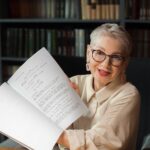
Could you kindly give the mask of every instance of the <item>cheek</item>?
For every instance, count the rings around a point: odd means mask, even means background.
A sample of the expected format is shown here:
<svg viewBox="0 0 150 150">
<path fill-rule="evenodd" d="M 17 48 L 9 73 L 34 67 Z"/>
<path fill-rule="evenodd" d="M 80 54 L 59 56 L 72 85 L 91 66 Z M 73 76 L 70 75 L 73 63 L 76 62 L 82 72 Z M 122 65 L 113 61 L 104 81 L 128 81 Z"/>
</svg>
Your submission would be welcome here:
<svg viewBox="0 0 150 150">
<path fill-rule="evenodd" d="M 118 70 L 113 70 L 112 73 L 112 78 L 115 78 L 120 76 L 120 71 Z"/>
<path fill-rule="evenodd" d="M 118 67 L 120 68 L 113 68 L 112 71 L 112 78 L 116 78 L 121 76 L 119 75 L 121 75 L 123 71 L 122 68 Z"/>
<path fill-rule="evenodd" d="M 93 73 L 96 69 L 99 64 L 99 63 L 96 62 L 91 59 L 89 65 L 91 73 Z"/>
</svg>

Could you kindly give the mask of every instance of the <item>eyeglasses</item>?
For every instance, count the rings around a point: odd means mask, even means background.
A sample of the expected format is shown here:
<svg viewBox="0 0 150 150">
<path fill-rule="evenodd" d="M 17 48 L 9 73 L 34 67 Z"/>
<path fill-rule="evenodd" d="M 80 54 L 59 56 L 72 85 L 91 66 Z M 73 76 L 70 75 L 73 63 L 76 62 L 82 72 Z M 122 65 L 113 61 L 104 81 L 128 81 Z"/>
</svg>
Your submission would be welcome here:
<svg viewBox="0 0 150 150">
<path fill-rule="evenodd" d="M 92 55 L 93 59 L 97 62 L 103 62 L 106 58 L 106 56 L 108 56 L 111 64 L 112 65 L 116 67 L 119 67 L 123 62 L 124 60 L 125 62 L 125 57 L 122 56 L 118 54 L 108 55 L 102 51 L 100 50 L 92 50 Z"/>
</svg>

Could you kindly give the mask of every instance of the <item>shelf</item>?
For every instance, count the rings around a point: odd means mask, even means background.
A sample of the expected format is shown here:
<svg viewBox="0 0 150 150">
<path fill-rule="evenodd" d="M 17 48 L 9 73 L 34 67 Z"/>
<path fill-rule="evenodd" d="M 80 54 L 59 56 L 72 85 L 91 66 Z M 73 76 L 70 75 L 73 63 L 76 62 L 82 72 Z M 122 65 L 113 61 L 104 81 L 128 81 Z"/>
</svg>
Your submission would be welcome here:
<svg viewBox="0 0 150 150">
<path fill-rule="evenodd" d="M 150 24 L 150 20 L 133 20 L 127 19 L 123 22 L 130 24 Z"/>
<path fill-rule="evenodd" d="M 138 29 L 143 29 L 141 28 L 146 29 L 150 29 L 150 20 L 132 20 L 126 19 L 125 21 L 124 19 L 125 25 L 128 29 L 129 28 L 134 29 L 132 28 L 137 29 L 138 32 Z"/>
<path fill-rule="evenodd" d="M 49 28 L 55 28 L 60 29 L 60 25 L 62 29 L 70 28 L 71 29 L 77 28 L 80 29 L 87 29 L 91 28 L 92 29 L 104 23 L 116 23 L 120 24 L 121 21 L 119 20 L 89 20 L 73 19 L 48 19 L 32 18 L 34 19 L 28 18 L 30 19 L 0 19 L 0 22 L 1 26 L 6 27 L 4 26 L 15 27 L 32 27 Z"/>
<path fill-rule="evenodd" d="M 63 23 L 68 24 L 74 24 L 74 23 L 78 24 L 93 23 L 97 24 L 98 23 L 110 22 L 111 24 L 111 22 L 114 23 L 114 22 L 118 23 L 121 21 L 119 20 L 89 20 L 73 19 L 43 19 L 32 18 L 28 19 L 0 19 L 0 23 L 2 24 L 3 23 L 9 23 L 13 24 L 20 23 L 20 24 L 24 23 L 28 24 L 26 23 L 41 23 L 39 24 L 44 23 L 56 23 L 63 24 L 61 23 L 65 24 Z"/>
<path fill-rule="evenodd" d="M 2 62 L 20 62 L 21 63 L 26 61 L 28 59 L 26 58 L 18 58 L 6 57 L 2 57 L 0 58 Z"/>
</svg>

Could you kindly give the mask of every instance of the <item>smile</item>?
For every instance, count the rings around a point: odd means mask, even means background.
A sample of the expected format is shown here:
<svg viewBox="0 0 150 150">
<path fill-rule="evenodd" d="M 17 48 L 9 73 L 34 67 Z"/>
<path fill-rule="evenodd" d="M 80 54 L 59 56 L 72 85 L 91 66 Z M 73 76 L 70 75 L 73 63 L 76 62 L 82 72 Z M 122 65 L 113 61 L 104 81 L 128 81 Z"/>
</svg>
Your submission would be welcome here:
<svg viewBox="0 0 150 150">
<path fill-rule="evenodd" d="M 110 72 L 102 69 L 98 69 L 98 71 L 100 75 L 101 76 L 105 77 L 111 74 L 110 73 Z"/>
</svg>

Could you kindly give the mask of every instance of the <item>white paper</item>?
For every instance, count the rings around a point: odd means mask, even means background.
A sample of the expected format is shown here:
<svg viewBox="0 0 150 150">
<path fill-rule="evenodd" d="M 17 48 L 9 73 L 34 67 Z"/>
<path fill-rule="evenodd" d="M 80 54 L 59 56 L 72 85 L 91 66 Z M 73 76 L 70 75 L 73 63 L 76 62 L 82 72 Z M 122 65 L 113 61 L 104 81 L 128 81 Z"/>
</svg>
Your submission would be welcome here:
<svg viewBox="0 0 150 150">
<path fill-rule="evenodd" d="M 4 134 L 9 136 L 23 144 L 27 147 L 34 148 L 32 149 L 39 150 L 51 150 L 56 142 L 59 136 L 63 130 L 61 129 L 48 118 L 45 116 L 27 101 L 21 96 L 15 92 L 12 88 L 5 83 L 0 86 L 0 94 L 1 98 L 0 103 L 0 117 L 1 121 L 0 126 L 0 132 L 4 133 Z"/>
<path fill-rule="evenodd" d="M 9 86 L 6 84 L 2 85 L 0 89 L 0 96 L 2 95 L 3 99 L 0 102 L 0 106 L 2 102 L 4 109 L 1 110 L 2 118 L 3 114 L 6 119 L 4 124 L 0 126 L 0 131 L 5 133 L 7 130 L 7 134 L 13 138 L 29 146 L 31 145 L 31 148 L 36 146 L 35 150 L 49 150 L 53 147 L 57 140 L 60 133 L 70 125 L 77 119 L 82 115 L 87 112 L 87 108 L 73 89 L 69 86 L 69 80 L 59 66 L 45 48 L 43 48 L 40 50 L 25 62 L 8 81 Z M 26 128 L 25 132 L 22 131 L 21 127 L 27 127 Z M 9 123 L 14 120 L 13 128 Z M 11 105 L 8 108 L 12 108 L 8 111 L 7 110 L 7 105 Z M 12 113 L 9 111 L 14 111 L 13 116 L 9 117 Z M 31 132 L 37 131 L 40 131 L 35 134 Z M 30 133 L 32 133 L 34 137 L 30 137 Z M 39 135 L 41 139 L 38 139 L 38 135 Z M 44 143 L 40 143 L 42 139 Z M 23 124 L 27 125 L 28 126 L 23 126 Z M 6 129 L 10 127 L 10 130 Z M 18 122 L 20 122 L 18 127 Z M 7 125 L 5 128 L 5 123 Z M 46 145 L 44 142 L 47 142 Z M 39 143 L 40 145 L 36 144 Z"/>
</svg>

